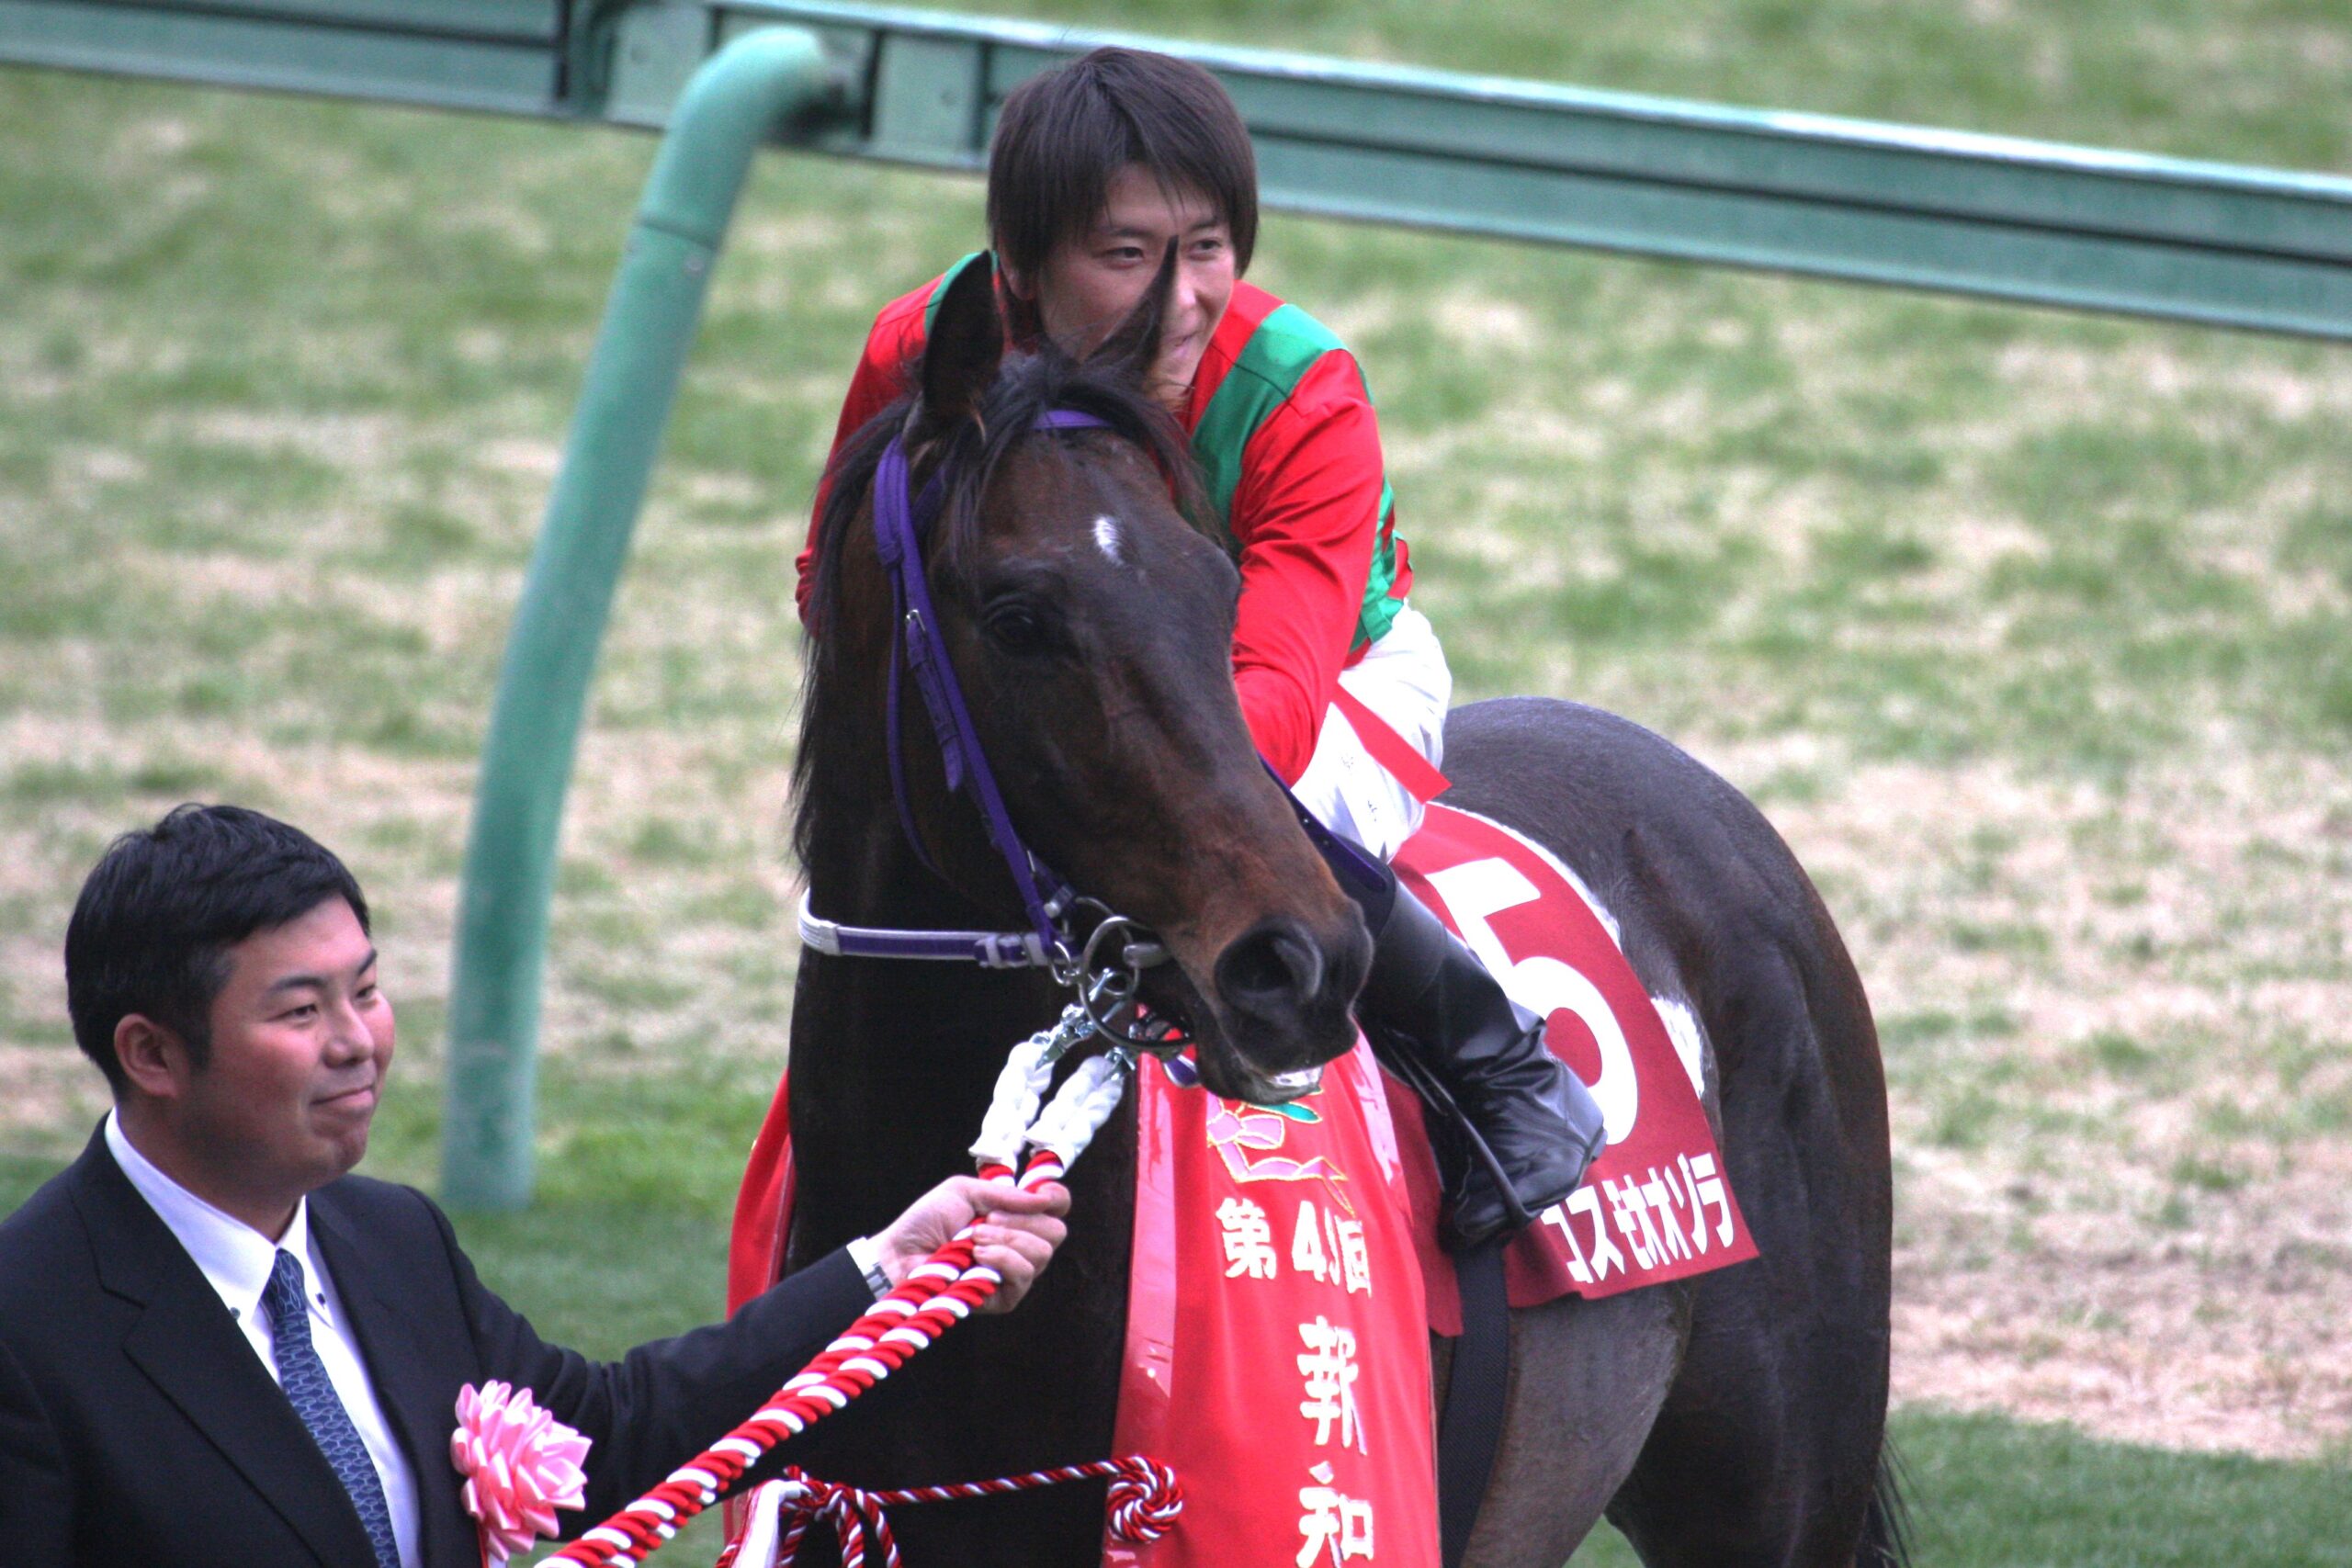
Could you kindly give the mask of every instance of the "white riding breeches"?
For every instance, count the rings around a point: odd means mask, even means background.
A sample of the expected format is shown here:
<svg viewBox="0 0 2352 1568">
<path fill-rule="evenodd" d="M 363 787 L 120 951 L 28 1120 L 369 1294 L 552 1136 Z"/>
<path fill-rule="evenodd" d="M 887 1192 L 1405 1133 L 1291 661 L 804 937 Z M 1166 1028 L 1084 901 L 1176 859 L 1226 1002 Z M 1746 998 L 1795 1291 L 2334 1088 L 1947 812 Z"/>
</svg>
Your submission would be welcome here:
<svg viewBox="0 0 2352 1568">
<path fill-rule="evenodd" d="M 1327 712 L 1307 769 L 1293 788 L 1297 799 L 1325 825 L 1386 863 L 1420 825 L 1424 804 L 1371 755 L 1345 714 L 1336 705 Z M 1353 666 L 1341 671 L 1338 679 L 1349 694 L 1386 723 L 1434 766 L 1442 766 L 1442 725 L 1451 695 L 1451 675 L 1442 646 L 1428 618 L 1408 605 L 1399 611 L 1389 628 Z"/>
</svg>

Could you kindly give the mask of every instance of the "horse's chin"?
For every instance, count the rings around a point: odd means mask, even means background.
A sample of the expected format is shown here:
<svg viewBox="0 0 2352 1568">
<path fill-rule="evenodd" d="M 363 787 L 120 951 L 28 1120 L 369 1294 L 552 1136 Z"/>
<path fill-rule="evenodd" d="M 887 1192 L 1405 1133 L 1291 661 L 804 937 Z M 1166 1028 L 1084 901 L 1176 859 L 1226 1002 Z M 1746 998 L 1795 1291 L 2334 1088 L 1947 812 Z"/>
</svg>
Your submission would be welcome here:
<svg viewBox="0 0 2352 1568">
<path fill-rule="evenodd" d="M 1289 1103 L 1318 1089 L 1329 1060 L 1345 1051 L 1321 1053 L 1303 1061 L 1295 1047 L 1281 1054 L 1294 1065 L 1278 1067 L 1264 1066 L 1256 1054 L 1244 1054 L 1223 1031 L 1194 1032 L 1194 1057 L 1204 1087 L 1220 1097 L 1267 1107 Z"/>
<path fill-rule="evenodd" d="M 1320 1065 L 1277 1074 L 1262 1074 L 1248 1067 L 1218 1074 L 1204 1067 L 1202 1075 L 1204 1086 L 1222 1097 L 1262 1107 L 1284 1105 L 1319 1089 L 1324 1070 Z"/>
<path fill-rule="evenodd" d="M 1179 967 L 1171 964 L 1146 984 L 1146 999 L 1158 1010 L 1174 1021 L 1193 1039 L 1194 1061 L 1204 1087 L 1218 1097 L 1267 1107 L 1289 1103 L 1315 1091 L 1321 1084 L 1324 1065 L 1353 1044 L 1353 1030 L 1336 1050 L 1310 1054 L 1299 1052 L 1296 1041 L 1282 1040 L 1280 1050 L 1245 1052 L 1236 1042 L 1227 1018 L 1207 1003 Z M 1266 1055 L 1298 1064 L 1279 1068 L 1261 1066 L 1256 1058 Z"/>
</svg>

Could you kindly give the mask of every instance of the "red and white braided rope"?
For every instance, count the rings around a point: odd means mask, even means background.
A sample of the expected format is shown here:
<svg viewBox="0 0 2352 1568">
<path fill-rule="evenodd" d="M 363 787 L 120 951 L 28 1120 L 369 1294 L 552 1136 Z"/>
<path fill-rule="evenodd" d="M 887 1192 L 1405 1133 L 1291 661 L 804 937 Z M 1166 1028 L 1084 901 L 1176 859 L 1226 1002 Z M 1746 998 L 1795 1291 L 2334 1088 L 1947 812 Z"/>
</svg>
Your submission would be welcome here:
<svg viewBox="0 0 2352 1568">
<path fill-rule="evenodd" d="M 607 1568 L 633 1566 L 673 1537 L 685 1523 L 729 1492 L 747 1470 L 777 1444 L 852 1402 L 991 1296 L 1001 1280 L 996 1271 L 974 1261 L 973 1226 L 967 1226 L 832 1342 L 756 1413 L 639 1498 L 547 1560 Z M 1040 1150 L 1021 1177 L 1021 1185 L 1032 1189 L 1062 1177 L 1064 1161 L 1052 1150 Z M 1012 1174 L 998 1166 L 981 1172 L 987 1178 Z"/>
<path fill-rule="evenodd" d="M 780 1515 L 773 1554 L 764 1561 L 745 1563 L 742 1568 L 791 1568 L 804 1535 L 818 1522 L 831 1523 L 839 1543 L 842 1568 L 861 1568 L 872 1554 L 884 1568 L 900 1568 L 900 1559 L 885 1511 L 888 1506 L 1024 1492 L 1069 1482 L 1109 1478 L 1108 1520 L 1113 1535 L 1137 1545 L 1157 1540 L 1172 1527 L 1184 1506 L 1182 1487 L 1172 1471 L 1141 1455 L 1054 1468 L 989 1481 L 872 1492 L 826 1482 L 791 1468 L 773 1483 Z M 743 1540 L 738 1540 L 720 1555 L 714 1568 L 735 1568 Z"/>
<path fill-rule="evenodd" d="M 729 1493 L 747 1471 L 777 1444 L 847 1404 L 992 1296 L 1001 1277 L 976 1261 L 975 1225 L 967 1225 L 781 1387 L 762 1409 L 631 1504 L 547 1560 L 601 1568 L 633 1568 L 702 1511 Z M 1082 1061 L 1039 1115 L 1036 1102 L 1056 1055 L 1087 1034 L 1085 1010 L 1072 1007 L 1058 1024 L 1016 1051 L 996 1089 L 1006 1111 L 991 1110 L 991 1127 L 1026 1126 L 1007 1149 L 1001 1141 L 1002 1127 L 975 1148 L 983 1179 L 1010 1178 L 1010 1164 L 1023 1143 L 1035 1150 L 1018 1180 L 1031 1190 L 1059 1179 L 1091 1142 L 1122 1098 L 1132 1058 L 1116 1050 Z M 1113 1482 L 1113 1524 L 1163 1532 L 1182 1506 L 1171 1474 L 1164 1486 Z M 1051 1482 L 1018 1476 L 1003 1483 L 976 1483 L 976 1490 L 928 1489 L 942 1496 L 981 1495 L 989 1489 L 1023 1490 Z M 892 1563 L 897 1551 L 877 1503 L 872 1509 L 872 1531 Z M 1044 1471 L 1038 1476 L 1076 1479 Z"/>
<path fill-rule="evenodd" d="M 850 1403 L 992 1296 L 1001 1277 L 975 1260 L 974 1226 L 967 1226 L 847 1329 L 755 1414 L 645 1495 L 547 1560 L 605 1568 L 632 1568 L 734 1486 L 773 1447 Z M 1145 1542 L 1166 1532 L 1182 1508 L 1182 1491 L 1171 1472 L 1140 1456 L 985 1482 L 870 1494 L 797 1477 L 811 1502 L 798 1512 L 776 1560 L 788 1564 L 808 1526 L 820 1517 L 832 1517 L 847 1568 L 863 1568 L 869 1533 L 888 1568 L 898 1568 L 897 1548 L 882 1509 L 892 1502 L 933 1501 L 1025 1490 L 1078 1479 L 1111 1476 L 1110 1524 L 1122 1539 Z M 1038 1148 L 1019 1179 L 1029 1190 L 1059 1179 L 1116 1102 L 1115 1087 L 1093 1072 L 1099 1059 L 1081 1065 L 1082 1084 L 1032 1131 L 1039 1134 L 1061 1112 L 1053 1145 Z M 1010 1168 L 991 1162 L 978 1172 L 985 1179 L 1011 1177 Z M 1080 1099 L 1091 1102 L 1069 1125 Z M 732 1562 L 732 1546 L 719 1562 Z"/>
</svg>

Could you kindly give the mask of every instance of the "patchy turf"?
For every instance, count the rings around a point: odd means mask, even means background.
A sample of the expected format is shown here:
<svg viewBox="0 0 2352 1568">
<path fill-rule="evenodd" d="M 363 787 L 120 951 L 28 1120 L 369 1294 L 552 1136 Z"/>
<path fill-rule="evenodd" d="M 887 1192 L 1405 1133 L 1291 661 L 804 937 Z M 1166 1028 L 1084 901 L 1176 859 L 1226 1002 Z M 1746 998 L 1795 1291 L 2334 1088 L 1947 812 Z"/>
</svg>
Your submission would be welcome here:
<svg viewBox="0 0 2352 1568">
<path fill-rule="evenodd" d="M 1406 533 L 1466 696 L 1530 690 L 1602 703 L 1676 738 L 1758 796 L 1814 870 L 1857 953 L 1884 1028 L 1900 1158 L 1897 1393 L 1914 1404 L 2064 1418 L 2111 1438 L 2346 1461 L 2352 1379 L 2339 1362 L 2352 1243 L 2352 352 L 1273 219 L 1255 275 L 1323 314 L 1360 349 L 1380 398 Z M 288 815 L 345 850 L 377 900 L 406 1055 L 378 1168 L 427 1180 L 449 941 L 474 759 L 507 620 L 650 141 L 616 134 L 0 71 L 0 1152 L 28 1173 L 69 1156 L 101 1102 L 63 1028 L 54 956 L 73 886 L 110 835 L 187 796 L 239 799 Z M 875 305 L 972 243 L 978 188 L 900 172 L 770 159 L 747 197 L 617 608 L 567 819 L 546 1020 L 549 1201 L 628 1204 L 684 1188 L 715 1204 L 780 1058 L 794 959 L 783 815 L 797 661 L 788 567 L 844 374 Z M 1126 10 L 1126 22 L 1592 83 L 2326 168 L 2352 161 L 2340 93 L 2352 22 L 2311 0 L 1936 6 L 1736 0 L 1597 10 L 1565 27 L 1547 6 L 1490 6 L 1479 24 L 1385 0 Z M 2042 1438 L 1920 1416 L 1961 1456 L 1922 1484 L 1984 1486 L 2043 1465 Z M 610 1321 L 673 1326 L 717 1299 L 677 1276 Z M 2153 1495 L 2188 1472 L 2118 1460 Z"/>
<path fill-rule="evenodd" d="M 2216 759 L 2206 773 L 2151 764 L 2115 784 L 2035 776 L 2012 763 L 1859 765 L 1772 808 L 1822 886 L 1874 988 L 1895 1111 L 1898 1183 L 1897 1394 L 2059 1420 L 2143 1442 L 2310 1455 L 2352 1433 L 2352 1382 L 2329 1347 L 2340 1337 L 2352 1227 L 2352 1068 L 2342 1033 L 2352 781 L 2317 759 Z M 1776 789 L 1762 757 L 1743 766 Z"/>
</svg>

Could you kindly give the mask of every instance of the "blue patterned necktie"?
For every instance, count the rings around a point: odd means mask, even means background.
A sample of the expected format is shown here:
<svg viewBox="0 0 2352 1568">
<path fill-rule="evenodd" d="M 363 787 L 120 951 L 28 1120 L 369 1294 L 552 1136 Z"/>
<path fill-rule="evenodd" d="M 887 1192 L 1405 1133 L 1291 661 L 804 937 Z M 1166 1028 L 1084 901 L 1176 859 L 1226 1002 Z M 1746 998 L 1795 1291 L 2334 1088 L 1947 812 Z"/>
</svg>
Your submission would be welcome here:
<svg viewBox="0 0 2352 1568">
<path fill-rule="evenodd" d="M 369 1453 L 335 1390 L 313 1345 L 304 1296 L 304 1273 L 300 1263 L 291 1253 L 279 1248 L 262 1299 L 272 1326 L 274 1356 L 283 1391 L 350 1496 L 373 1547 L 378 1568 L 401 1568 L 385 1495 Z"/>
</svg>

